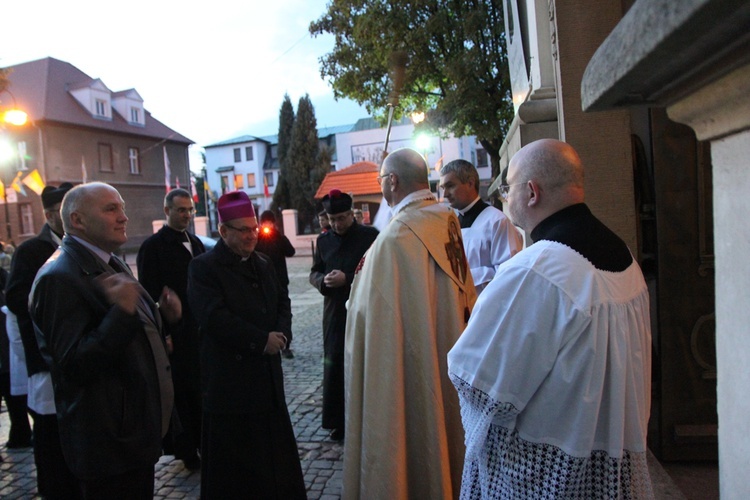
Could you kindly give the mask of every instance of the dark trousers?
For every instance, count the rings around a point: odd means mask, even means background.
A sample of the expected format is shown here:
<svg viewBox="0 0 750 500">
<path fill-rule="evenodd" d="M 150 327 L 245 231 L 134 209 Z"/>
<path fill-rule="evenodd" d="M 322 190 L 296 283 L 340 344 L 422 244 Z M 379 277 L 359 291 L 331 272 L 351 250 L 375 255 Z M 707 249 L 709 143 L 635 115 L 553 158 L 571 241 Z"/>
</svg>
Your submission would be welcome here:
<svg viewBox="0 0 750 500">
<path fill-rule="evenodd" d="M 201 395 L 199 390 L 178 390 L 177 384 L 175 384 L 175 410 L 179 419 L 181 430 L 170 429 L 173 438 L 174 454 L 177 459 L 189 459 L 196 456 L 201 444 L 201 420 L 202 416 Z"/>
<path fill-rule="evenodd" d="M 37 487 L 39 495 L 46 499 L 53 500 L 77 499 L 81 498 L 78 479 L 74 476 L 68 467 L 62 452 L 56 415 L 41 415 L 29 409 L 34 421 L 34 456 L 37 472 Z"/>
<path fill-rule="evenodd" d="M 32 433 L 27 411 L 27 399 L 26 395 L 10 395 L 10 373 L 0 373 L 0 395 L 5 401 L 9 416 L 10 423 L 9 438 L 8 442 L 9 446 L 18 446 L 30 442 Z M 0 331 L 0 334 L 4 333 Z"/>
<path fill-rule="evenodd" d="M 118 475 L 80 481 L 83 498 L 87 500 L 152 500 L 154 495 L 154 466 L 150 466 L 134 469 Z"/>
</svg>

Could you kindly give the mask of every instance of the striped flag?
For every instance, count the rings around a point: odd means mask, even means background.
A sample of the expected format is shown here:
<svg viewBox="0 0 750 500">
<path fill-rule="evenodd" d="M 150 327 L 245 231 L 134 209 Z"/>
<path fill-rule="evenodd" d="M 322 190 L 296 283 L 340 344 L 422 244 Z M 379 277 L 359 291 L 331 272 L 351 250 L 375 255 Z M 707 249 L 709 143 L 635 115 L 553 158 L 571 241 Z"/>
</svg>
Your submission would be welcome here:
<svg viewBox="0 0 750 500">
<path fill-rule="evenodd" d="M 264 175 L 263 179 L 264 187 L 264 195 L 266 198 L 269 197 L 269 190 L 267 177 Z"/>
<path fill-rule="evenodd" d="M 191 183 L 191 193 L 194 203 L 198 203 L 199 199 L 196 186 L 195 183 L 195 179 L 192 175 L 190 179 Z M 205 182 L 204 185 L 205 187 Z"/>
<path fill-rule="evenodd" d="M 165 171 L 165 185 L 167 194 L 171 189 L 171 172 L 169 160 L 165 146 L 163 146 L 164 167 Z"/>
</svg>

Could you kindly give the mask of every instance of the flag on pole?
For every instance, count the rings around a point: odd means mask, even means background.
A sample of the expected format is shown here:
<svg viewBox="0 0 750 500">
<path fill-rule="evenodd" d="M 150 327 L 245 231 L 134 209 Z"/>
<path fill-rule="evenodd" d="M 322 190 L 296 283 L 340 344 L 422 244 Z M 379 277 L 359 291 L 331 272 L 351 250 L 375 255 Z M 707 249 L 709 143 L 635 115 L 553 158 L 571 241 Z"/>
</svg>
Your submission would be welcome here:
<svg viewBox="0 0 750 500">
<path fill-rule="evenodd" d="M 163 146 L 164 165 L 165 173 L 165 185 L 167 194 L 171 188 L 171 172 L 170 165 L 167 153 L 165 146 Z"/>
<path fill-rule="evenodd" d="M 264 187 L 264 197 L 269 197 L 269 193 L 268 180 L 266 176 L 264 175 L 263 179 Z"/>
<path fill-rule="evenodd" d="M 21 182 L 20 178 L 23 173 L 19 171 L 14 179 L 11 184 L 11 186 L 17 193 L 22 194 L 27 197 L 27 194 Z"/>
<path fill-rule="evenodd" d="M 191 193 L 194 203 L 198 203 L 199 199 L 196 186 L 195 183 L 195 179 L 192 175 L 190 179 L 191 183 Z M 204 185 L 205 187 L 205 182 Z"/>
<path fill-rule="evenodd" d="M 82 182 L 83 184 L 87 183 L 87 171 L 85 162 L 85 158 L 82 154 L 81 170 L 82 178 Z"/>
<path fill-rule="evenodd" d="M 35 169 L 27 175 L 22 181 L 27 187 L 33 191 L 38 195 L 41 195 L 45 185 L 37 169 Z"/>
<path fill-rule="evenodd" d="M 208 193 L 208 195 L 213 202 L 216 202 L 216 198 L 214 194 L 211 190 L 207 180 L 205 177 L 203 182 L 204 186 L 204 193 Z"/>
<path fill-rule="evenodd" d="M 176 176 L 176 187 L 178 190 L 181 186 L 180 185 L 179 178 L 180 177 Z"/>
</svg>

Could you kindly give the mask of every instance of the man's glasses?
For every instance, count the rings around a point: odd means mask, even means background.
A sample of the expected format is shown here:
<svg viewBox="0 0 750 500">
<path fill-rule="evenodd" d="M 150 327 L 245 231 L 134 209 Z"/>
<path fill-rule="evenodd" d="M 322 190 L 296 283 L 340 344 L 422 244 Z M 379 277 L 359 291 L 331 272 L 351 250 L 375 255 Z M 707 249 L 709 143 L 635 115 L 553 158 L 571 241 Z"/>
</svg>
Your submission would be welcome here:
<svg viewBox="0 0 750 500">
<path fill-rule="evenodd" d="M 184 215 L 189 214 L 191 215 L 195 213 L 195 208 L 192 207 L 188 208 L 184 207 L 180 207 L 178 208 L 172 207 L 173 210 L 177 211 L 180 215 Z"/>
<path fill-rule="evenodd" d="M 259 232 L 259 227 L 257 226 L 253 228 L 249 227 L 244 227 L 238 228 L 226 223 L 222 224 L 228 228 L 238 232 L 242 235 L 255 234 L 256 236 Z"/>
<path fill-rule="evenodd" d="M 500 185 L 499 189 L 499 193 L 503 200 L 507 201 L 509 193 L 509 191 L 511 187 L 516 185 L 525 184 L 524 182 L 520 182 L 518 183 L 508 184 L 504 184 Z"/>
<path fill-rule="evenodd" d="M 383 175 L 378 175 L 377 178 L 378 182 L 380 182 L 382 178 L 387 177 L 392 174 L 390 173 L 390 171 L 389 173 L 381 174 Z"/>
</svg>

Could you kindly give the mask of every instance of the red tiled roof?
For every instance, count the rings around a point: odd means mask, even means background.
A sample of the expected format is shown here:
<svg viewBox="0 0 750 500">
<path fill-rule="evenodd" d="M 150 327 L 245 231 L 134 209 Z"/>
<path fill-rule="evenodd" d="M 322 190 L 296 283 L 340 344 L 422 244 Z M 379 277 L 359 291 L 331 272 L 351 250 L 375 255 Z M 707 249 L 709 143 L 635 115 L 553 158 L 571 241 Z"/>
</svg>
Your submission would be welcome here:
<svg viewBox="0 0 750 500">
<path fill-rule="evenodd" d="M 327 174 L 320 186 L 315 195 L 315 199 L 321 199 L 333 189 L 338 189 L 353 196 L 379 194 L 381 193 L 380 185 L 377 178 L 378 170 L 378 165 L 372 162 L 366 161 L 362 161 L 340 170 Z"/>
</svg>

